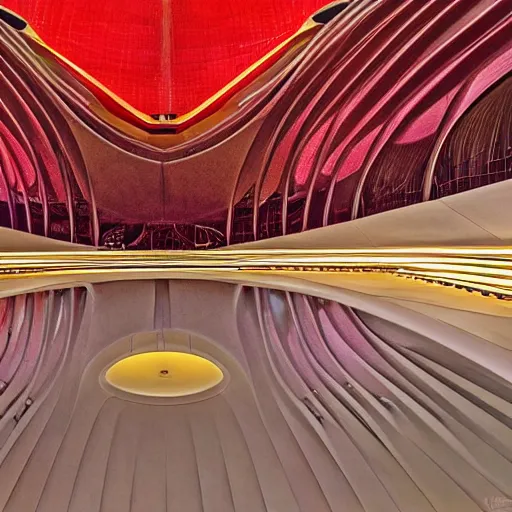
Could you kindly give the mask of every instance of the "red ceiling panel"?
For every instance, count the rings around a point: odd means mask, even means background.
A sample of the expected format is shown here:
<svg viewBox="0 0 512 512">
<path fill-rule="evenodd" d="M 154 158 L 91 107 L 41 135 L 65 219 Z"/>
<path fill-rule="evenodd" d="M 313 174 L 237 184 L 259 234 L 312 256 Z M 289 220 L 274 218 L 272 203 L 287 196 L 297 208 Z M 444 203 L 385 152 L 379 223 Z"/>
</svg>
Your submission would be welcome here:
<svg viewBox="0 0 512 512">
<path fill-rule="evenodd" d="M 220 89 L 245 69 L 297 30 L 307 18 L 329 0 L 145 0 L 25 0 L 3 0 L 1 4 L 23 16 L 46 42 L 132 105 L 145 113 L 172 113 L 182 114 L 192 109 Z"/>
</svg>

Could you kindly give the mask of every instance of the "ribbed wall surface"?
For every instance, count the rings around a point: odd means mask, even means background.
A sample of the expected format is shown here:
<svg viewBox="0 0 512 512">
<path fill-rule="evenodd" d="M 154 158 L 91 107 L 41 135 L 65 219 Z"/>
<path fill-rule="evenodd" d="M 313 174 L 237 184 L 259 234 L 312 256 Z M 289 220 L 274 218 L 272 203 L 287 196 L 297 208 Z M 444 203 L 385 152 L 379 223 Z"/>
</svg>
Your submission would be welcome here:
<svg viewBox="0 0 512 512">
<path fill-rule="evenodd" d="M 458 0 L 451 2 L 406 0 L 402 2 L 355 1 L 318 33 L 309 45 L 288 58 L 286 69 L 269 73 L 251 90 L 201 124 L 174 135 L 150 134 L 97 115 L 101 108 L 96 99 L 61 68 L 49 66 L 13 29 L 0 25 L 0 42 L 3 113 L 0 122 L 0 223 L 4 226 L 73 242 L 117 248 L 156 249 L 212 248 L 294 233 L 448 196 L 511 178 L 512 60 L 511 0 Z"/>
<path fill-rule="evenodd" d="M 17 330 L 32 326 L 24 344 L 54 357 L 44 358 L 39 374 L 45 385 L 32 387 L 33 404 L 15 422 L 18 406 L 4 406 L 0 474 L 0 511 L 198 511 L 367 511 L 489 511 L 512 497 L 512 438 L 511 381 L 499 376 L 512 362 L 509 351 L 460 330 L 452 339 L 421 336 L 374 315 L 350 310 L 340 304 L 299 294 L 238 287 L 226 284 L 149 281 L 92 286 L 83 304 L 78 292 L 70 291 L 58 296 L 38 294 L 5 300 L 4 309 L 17 319 L 10 340 L 17 340 Z M 102 370 L 117 358 L 132 352 L 173 348 L 210 355 L 227 369 L 230 381 L 221 394 L 201 402 L 179 405 L 152 405 L 123 400 L 106 392 L 98 383 Z M 0 367 L 12 370 L 9 385 L 0 397 L 3 402 L 18 378 L 22 389 L 36 372 L 15 364 L 15 359 L 5 351 Z M 60 320 L 48 324 L 45 332 L 35 319 L 27 319 L 27 306 L 37 311 L 37 304 L 54 312 Z M 70 341 L 65 335 L 71 319 L 78 330 Z M 471 358 L 462 355 L 460 342 L 471 348 Z M 23 342 L 12 352 L 20 358 Z"/>
</svg>

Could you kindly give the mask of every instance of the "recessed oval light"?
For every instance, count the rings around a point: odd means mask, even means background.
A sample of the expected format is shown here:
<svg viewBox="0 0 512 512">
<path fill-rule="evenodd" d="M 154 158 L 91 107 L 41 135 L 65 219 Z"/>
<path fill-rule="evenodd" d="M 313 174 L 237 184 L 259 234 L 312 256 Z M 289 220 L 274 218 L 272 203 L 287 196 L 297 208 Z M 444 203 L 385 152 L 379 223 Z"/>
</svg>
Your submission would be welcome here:
<svg viewBox="0 0 512 512">
<path fill-rule="evenodd" d="M 171 398 L 176 397 L 184 397 L 201 393 L 213 388 L 223 381 L 224 375 L 221 369 L 210 360 L 192 353 L 163 351 L 148 352 L 131 355 L 113 364 L 105 373 L 105 381 L 116 389 L 129 393 L 142 396 Z"/>
</svg>

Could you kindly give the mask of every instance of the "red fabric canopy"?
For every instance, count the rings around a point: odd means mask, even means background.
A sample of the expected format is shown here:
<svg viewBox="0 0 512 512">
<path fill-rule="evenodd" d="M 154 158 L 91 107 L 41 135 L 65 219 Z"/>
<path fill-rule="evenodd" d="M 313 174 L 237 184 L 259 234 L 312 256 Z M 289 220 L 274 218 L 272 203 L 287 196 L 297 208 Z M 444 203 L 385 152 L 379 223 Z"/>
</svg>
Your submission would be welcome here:
<svg viewBox="0 0 512 512">
<path fill-rule="evenodd" d="M 182 114 L 192 109 L 216 92 L 249 66 L 296 31 L 308 17 L 325 4 L 329 0 L 150 0 L 143 2 L 137 0 L 3 0 L 2 5 L 13 10 L 27 20 L 46 43 L 75 63 L 133 106 L 146 113 L 173 113 Z"/>
</svg>

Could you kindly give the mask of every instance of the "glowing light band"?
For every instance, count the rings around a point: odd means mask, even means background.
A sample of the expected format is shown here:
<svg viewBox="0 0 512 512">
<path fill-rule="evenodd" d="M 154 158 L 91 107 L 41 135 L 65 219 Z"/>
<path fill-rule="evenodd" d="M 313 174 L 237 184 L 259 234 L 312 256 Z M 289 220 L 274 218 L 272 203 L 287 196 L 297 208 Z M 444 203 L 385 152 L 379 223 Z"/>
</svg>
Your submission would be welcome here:
<svg viewBox="0 0 512 512">
<path fill-rule="evenodd" d="M 500 298 L 512 298 L 512 248 L 468 247 L 433 248 L 350 249 L 328 250 L 240 250 L 230 249 L 214 251 L 107 251 L 17 253 L 0 253 L 0 280 L 24 278 L 38 278 L 63 275 L 120 274 L 136 271 L 149 272 L 157 279 L 162 272 L 168 277 L 169 272 L 187 272 L 211 274 L 216 272 L 229 273 L 246 273 L 277 272 L 294 274 L 304 272 L 342 272 L 383 273 L 423 280 L 480 292 L 486 295 L 492 294 Z"/>
</svg>

